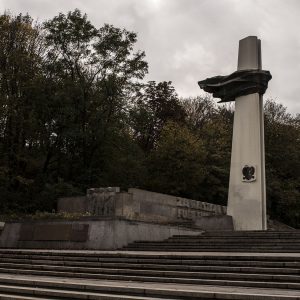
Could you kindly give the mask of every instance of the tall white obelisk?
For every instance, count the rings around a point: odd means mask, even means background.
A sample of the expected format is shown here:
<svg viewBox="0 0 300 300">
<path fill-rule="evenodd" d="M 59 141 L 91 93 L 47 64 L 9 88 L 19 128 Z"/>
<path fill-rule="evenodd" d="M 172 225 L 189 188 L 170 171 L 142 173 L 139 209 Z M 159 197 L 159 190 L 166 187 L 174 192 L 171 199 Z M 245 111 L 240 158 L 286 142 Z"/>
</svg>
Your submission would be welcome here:
<svg viewBox="0 0 300 300">
<path fill-rule="evenodd" d="M 266 209 L 265 161 L 264 140 L 264 127 L 263 100 L 261 95 L 255 93 L 235 98 L 235 104 L 234 123 L 232 145 L 230 176 L 227 214 L 232 216 L 235 230 L 267 230 Z M 261 69 L 261 41 L 254 36 L 250 36 L 239 41 L 238 70 L 253 69 Z"/>
</svg>

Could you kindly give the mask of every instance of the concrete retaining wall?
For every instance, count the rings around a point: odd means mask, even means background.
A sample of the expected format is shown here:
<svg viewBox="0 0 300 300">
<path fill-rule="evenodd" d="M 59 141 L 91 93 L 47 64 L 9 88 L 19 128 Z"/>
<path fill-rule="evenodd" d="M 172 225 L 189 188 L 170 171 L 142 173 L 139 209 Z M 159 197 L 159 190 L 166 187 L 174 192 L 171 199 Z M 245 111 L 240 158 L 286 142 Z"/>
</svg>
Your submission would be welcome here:
<svg viewBox="0 0 300 300">
<path fill-rule="evenodd" d="M 0 248 L 28 248 L 51 249 L 87 249 L 112 250 L 120 248 L 131 242 L 140 240 L 155 241 L 163 240 L 173 235 L 193 235 L 200 234 L 201 230 L 183 228 L 178 226 L 164 225 L 142 222 L 134 222 L 126 220 L 112 219 L 105 220 L 75 221 L 34 221 L 12 222 L 7 222 L 0 237 Z"/>
<path fill-rule="evenodd" d="M 179 197 L 132 188 L 125 192 L 120 192 L 118 188 L 100 188 L 98 189 L 91 189 L 87 191 L 87 197 L 78 197 L 62 198 L 58 200 L 58 212 L 64 211 L 72 213 L 75 212 L 89 213 L 94 216 L 98 216 L 121 217 L 130 220 L 150 222 L 161 223 L 178 223 L 190 221 L 194 221 L 205 216 L 211 216 L 226 215 L 226 207 L 209 203 Z"/>
<path fill-rule="evenodd" d="M 223 231 L 225 230 L 232 231 L 234 230 L 233 225 L 233 221 L 231 216 L 215 216 L 213 217 L 206 217 L 198 218 L 195 222 L 195 226 L 205 231 Z"/>
<path fill-rule="evenodd" d="M 159 217 L 164 220 L 170 219 L 178 221 L 183 220 L 196 220 L 205 216 L 226 215 L 226 207 L 205 202 L 179 197 L 143 190 L 139 189 L 131 188 L 127 191 L 132 197 L 132 201 L 135 203 L 139 203 L 139 214 L 142 219 L 148 220 L 152 218 Z"/>
</svg>

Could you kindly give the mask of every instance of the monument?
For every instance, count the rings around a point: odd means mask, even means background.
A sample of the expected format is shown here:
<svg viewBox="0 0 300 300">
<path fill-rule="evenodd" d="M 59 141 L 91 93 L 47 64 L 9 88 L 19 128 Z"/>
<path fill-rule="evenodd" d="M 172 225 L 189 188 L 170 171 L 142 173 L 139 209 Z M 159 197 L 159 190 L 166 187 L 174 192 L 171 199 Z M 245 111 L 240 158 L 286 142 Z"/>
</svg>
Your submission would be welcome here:
<svg viewBox="0 0 300 300">
<path fill-rule="evenodd" d="M 270 72 L 262 70 L 261 57 L 261 41 L 255 36 L 249 36 L 239 41 L 239 45 L 238 64 L 237 71 L 228 76 L 217 76 L 198 82 L 199 86 L 207 92 L 212 93 L 214 97 L 221 98 L 221 102 L 235 101 L 235 106 L 230 173 L 227 214 L 232 216 L 235 230 L 267 230 L 266 209 L 265 157 L 264 140 L 264 132 L 263 95 L 267 88 L 268 82 L 272 77 Z"/>
<path fill-rule="evenodd" d="M 119 249 L 135 241 L 160 241 L 175 235 L 200 235 L 203 231 L 234 230 L 266 230 L 266 220 L 265 170 L 264 153 L 263 96 L 267 88 L 271 76 L 269 72 L 261 69 L 261 60 L 260 41 L 257 37 L 251 36 L 240 41 L 239 47 L 238 70 L 227 76 L 216 76 L 199 82 L 199 86 L 216 97 L 221 98 L 221 102 L 235 101 L 235 108 L 230 176 L 228 203 L 227 207 L 189 199 L 132 188 L 127 191 L 121 191 L 119 187 L 88 189 L 86 196 L 62 198 L 58 199 L 58 215 L 54 215 L 53 219 L 36 219 L 12 220 L 6 223 L 0 236 L 0 248 L 97 249 Z"/>
<path fill-rule="evenodd" d="M 168 195 L 148 191 L 135 188 L 131 188 L 126 191 L 121 191 L 119 187 L 108 187 L 106 188 L 92 188 L 87 190 L 86 196 L 77 196 L 58 199 L 57 213 L 49 218 L 44 218 L 13 220 L 6 222 L 2 232 L 0 227 L 0 248 L 65 249 L 95 249 L 110 250 L 119 249 L 135 241 L 143 240 L 154 241 L 160 241 L 175 235 L 197 235 L 207 230 L 233 230 L 232 217 L 226 215 L 226 207 L 214 204 Z"/>
</svg>

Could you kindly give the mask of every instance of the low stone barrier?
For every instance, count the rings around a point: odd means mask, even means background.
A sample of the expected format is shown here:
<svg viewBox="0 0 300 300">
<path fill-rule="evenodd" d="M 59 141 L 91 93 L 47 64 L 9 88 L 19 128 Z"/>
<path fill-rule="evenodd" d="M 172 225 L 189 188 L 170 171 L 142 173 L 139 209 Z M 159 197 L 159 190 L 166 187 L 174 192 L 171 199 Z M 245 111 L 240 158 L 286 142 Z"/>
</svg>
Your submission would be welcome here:
<svg viewBox="0 0 300 300">
<path fill-rule="evenodd" d="M 100 216 L 121 217 L 130 220 L 155 222 L 158 223 L 183 223 L 196 220 L 202 217 L 209 216 L 222 216 L 226 215 L 226 207 L 209 203 L 158 193 L 148 191 L 139 189 L 131 188 L 126 192 L 121 192 L 118 187 L 108 188 L 88 189 L 86 197 L 78 197 L 60 198 L 58 201 L 58 212 L 83 213 L 88 213 L 94 216 Z"/>
<path fill-rule="evenodd" d="M 134 241 L 148 240 L 149 241 L 160 241 L 168 238 L 173 235 L 193 235 L 200 234 L 202 230 L 184 228 L 179 226 L 166 225 L 143 222 L 136 222 L 114 218 L 98 220 L 86 220 L 66 221 L 62 220 L 40 221 L 25 221 L 7 222 L 0 237 L 0 248 L 61 249 L 73 249 L 112 250 L 119 249 Z"/>
</svg>

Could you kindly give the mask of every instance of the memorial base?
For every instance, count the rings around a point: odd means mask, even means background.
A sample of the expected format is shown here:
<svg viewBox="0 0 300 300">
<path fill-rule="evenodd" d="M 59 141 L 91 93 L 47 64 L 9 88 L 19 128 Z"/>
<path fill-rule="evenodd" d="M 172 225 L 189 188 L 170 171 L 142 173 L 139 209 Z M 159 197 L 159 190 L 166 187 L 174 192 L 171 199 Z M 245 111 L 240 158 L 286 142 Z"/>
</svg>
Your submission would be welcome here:
<svg viewBox="0 0 300 300">
<path fill-rule="evenodd" d="M 66 249 L 81 250 L 85 249 L 96 250 L 114 250 L 122 248 L 132 242 L 144 240 L 151 241 L 160 241 L 168 238 L 173 235 L 193 235 L 202 234 L 202 230 L 173 225 L 159 224 L 144 222 L 139 222 L 114 218 L 108 218 L 99 220 L 87 220 L 67 221 L 63 220 L 55 221 L 27 221 L 7 222 L 0 236 L 0 248 L 45 249 Z"/>
</svg>

